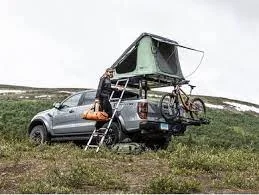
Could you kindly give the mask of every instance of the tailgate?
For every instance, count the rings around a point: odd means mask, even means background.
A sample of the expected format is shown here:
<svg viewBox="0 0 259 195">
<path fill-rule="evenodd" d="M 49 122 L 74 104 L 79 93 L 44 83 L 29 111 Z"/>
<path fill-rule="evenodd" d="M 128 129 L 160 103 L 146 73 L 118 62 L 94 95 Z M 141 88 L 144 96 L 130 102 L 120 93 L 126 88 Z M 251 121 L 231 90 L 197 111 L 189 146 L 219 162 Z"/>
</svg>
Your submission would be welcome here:
<svg viewBox="0 0 259 195">
<path fill-rule="evenodd" d="M 159 105 L 159 101 L 150 101 L 149 99 L 148 104 L 148 120 L 153 121 L 159 121 L 163 122 L 165 121 L 161 114 Z"/>
</svg>

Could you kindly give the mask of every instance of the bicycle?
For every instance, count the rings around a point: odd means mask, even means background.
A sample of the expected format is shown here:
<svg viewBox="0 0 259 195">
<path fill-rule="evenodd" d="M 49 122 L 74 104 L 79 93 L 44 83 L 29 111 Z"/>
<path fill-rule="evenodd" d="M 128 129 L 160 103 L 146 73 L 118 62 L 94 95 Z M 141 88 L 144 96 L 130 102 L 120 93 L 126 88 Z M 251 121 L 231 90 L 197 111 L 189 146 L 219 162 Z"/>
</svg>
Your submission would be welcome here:
<svg viewBox="0 0 259 195">
<path fill-rule="evenodd" d="M 199 121 L 204 120 L 206 117 L 206 108 L 204 102 L 199 98 L 192 98 L 191 91 L 197 86 L 190 85 L 188 80 L 183 80 L 174 85 L 174 88 L 171 93 L 166 93 L 168 94 L 163 95 L 160 101 L 160 107 L 161 115 L 168 121 L 173 121 L 177 119 L 191 119 Z M 190 88 L 190 92 L 188 96 L 181 88 L 181 86 L 187 84 Z M 189 113 L 191 118 L 186 117 L 186 113 Z"/>
</svg>

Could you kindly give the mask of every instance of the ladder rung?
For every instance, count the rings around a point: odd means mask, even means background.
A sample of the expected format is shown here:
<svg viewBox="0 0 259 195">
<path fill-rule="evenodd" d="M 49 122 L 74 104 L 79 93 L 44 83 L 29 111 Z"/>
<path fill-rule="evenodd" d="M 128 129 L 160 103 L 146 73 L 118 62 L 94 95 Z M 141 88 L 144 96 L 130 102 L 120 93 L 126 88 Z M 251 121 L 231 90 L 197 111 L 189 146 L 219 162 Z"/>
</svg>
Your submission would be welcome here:
<svg viewBox="0 0 259 195">
<path fill-rule="evenodd" d="M 94 137 L 103 136 L 104 136 L 104 133 L 94 133 L 92 136 Z"/>
<path fill-rule="evenodd" d="M 129 79 L 127 78 L 125 79 L 121 79 L 117 80 L 117 84 L 119 82 L 126 81 Z"/>
<path fill-rule="evenodd" d="M 97 148 L 100 146 L 98 145 L 89 145 L 86 147 L 90 147 Z"/>
<path fill-rule="evenodd" d="M 112 101 L 121 99 L 119 98 L 111 98 L 110 100 Z"/>
<path fill-rule="evenodd" d="M 103 127 L 98 129 L 97 128 L 97 132 L 99 130 L 104 130 L 108 128 Z"/>
</svg>

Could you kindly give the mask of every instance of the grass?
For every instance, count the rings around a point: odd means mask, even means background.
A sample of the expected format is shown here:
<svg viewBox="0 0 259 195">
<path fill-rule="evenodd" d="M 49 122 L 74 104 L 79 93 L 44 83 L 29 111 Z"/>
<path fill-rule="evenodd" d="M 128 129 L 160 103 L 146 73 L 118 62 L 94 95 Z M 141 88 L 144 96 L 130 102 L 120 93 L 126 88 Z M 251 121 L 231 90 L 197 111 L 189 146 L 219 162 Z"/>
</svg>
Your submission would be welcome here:
<svg viewBox="0 0 259 195">
<path fill-rule="evenodd" d="M 197 179 L 188 177 L 184 178 L 182 177 L 178 177 L 171 174 L 167 176 L 161 176 L 152 180 L 145 190 L 146 193 L 159 194 L 163 193 L 164 194 L 168 194 L 168 193 L 172 194 L 183 193 L 197 193 L 201 191 L 200 188 L 200 183 Z"/>
<path fill-rule="evenodd" d="M 30 121 L 33 116 L 38 112 L 43 110 L 47 108 L 51 108 L 52 102 L 53 101 L 47 100 L 43 101 L 33 100 L 22 100 L 18 101 L 12 100 L 2 100 L 0 103 L 0 134 L 2 138 L 6 138 L 16 140 L 23 140 L 26 136 L 26 131 L 28 127 Z"/>
<path fill-rule="evenodd" d="M 209 125 L 188 128 L 184 136 L 174 137 L 168 149 L 155 152 L 150 151 L 137 155 L 120 155 L 104 149 L 97 153 L 91 150 L 85 151 L 71 143 L 54 143 L 50 145 L 32 146 L 27 139 L 27 128 L 32 117 L 38 112 L 52 107 L 54 100 L 5 100 L 0 101 L 0 193 L 259 193 L 259 122 L 258 117 L 250 113 L 238 113 L 229 111 L 208 109 L 208 116 L 212 119 Z"/>
<path fill-rule="evenodd" d="M 128 187 L 120 178 L 116 173 L 110 172 L 99 168 L 95 165 L 89 165 L 83 162 L 78 161 L 73 163 L 69 167 L 61 168 L 59 164 L 54 163 L 53 167 L 48 170 L 46 177 L 40 178 L 36 180 L 33 178 L 28 179 L 27 177 L 20 186 L 20 192 L 23 193 L 72 193 L 79 192 L 83 190 L 87 193 L 92 193 L 97 191 L 101 192 L 103 190 L 113 190 L 117 191 L 126 190 Z M 95 186 L 92 190 L 89 186 Z"/>
</svg>

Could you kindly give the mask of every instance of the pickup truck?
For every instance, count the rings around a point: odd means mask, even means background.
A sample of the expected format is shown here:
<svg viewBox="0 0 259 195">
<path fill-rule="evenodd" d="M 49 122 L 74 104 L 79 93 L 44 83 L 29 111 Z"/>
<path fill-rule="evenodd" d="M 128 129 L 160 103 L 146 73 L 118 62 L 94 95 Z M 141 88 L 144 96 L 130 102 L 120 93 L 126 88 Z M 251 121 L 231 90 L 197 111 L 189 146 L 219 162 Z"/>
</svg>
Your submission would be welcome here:
<svg viewBox="0 0 259 195">
<path fill-rule="evenodd" d="M 104 142 L 107 145 L 111 145 L 122 142 L 126 139 L 129 139 L 136 142 L 143 143 L 152 148 L 158 148 L 165 149 L 170 141 L 172 136 L 182 134 L 186 129 L 186 125 L 171 123 L 165 120 L 161 115 L 158 101 L 152 101 L 147 98 L 143 99 L 135 91 L 126 90 L 117 111 Z M 72 94 L 60 103 L 54 103 L 52 109 L 46 110 L 35 115 L 32 119 L 29 125 L 28 132 L 30 140 L 39 144 L 45 142 L 49 142 L 57 140 L 74 141 L 79 140 L 83 140 L 87 141 L 95 128 L 96 121 L 86 120 L 81 118 L 83 112 L 91 108 L 95 98 L 96 90 L 86 90 Z M 114 93 L 114 97 L 120 97 L 120 91 Z M 116 101 L 110 103 L 114 109 L 116 105 Z M 101 124 L 103 128 L 109 122 Z"/>
</svg>

